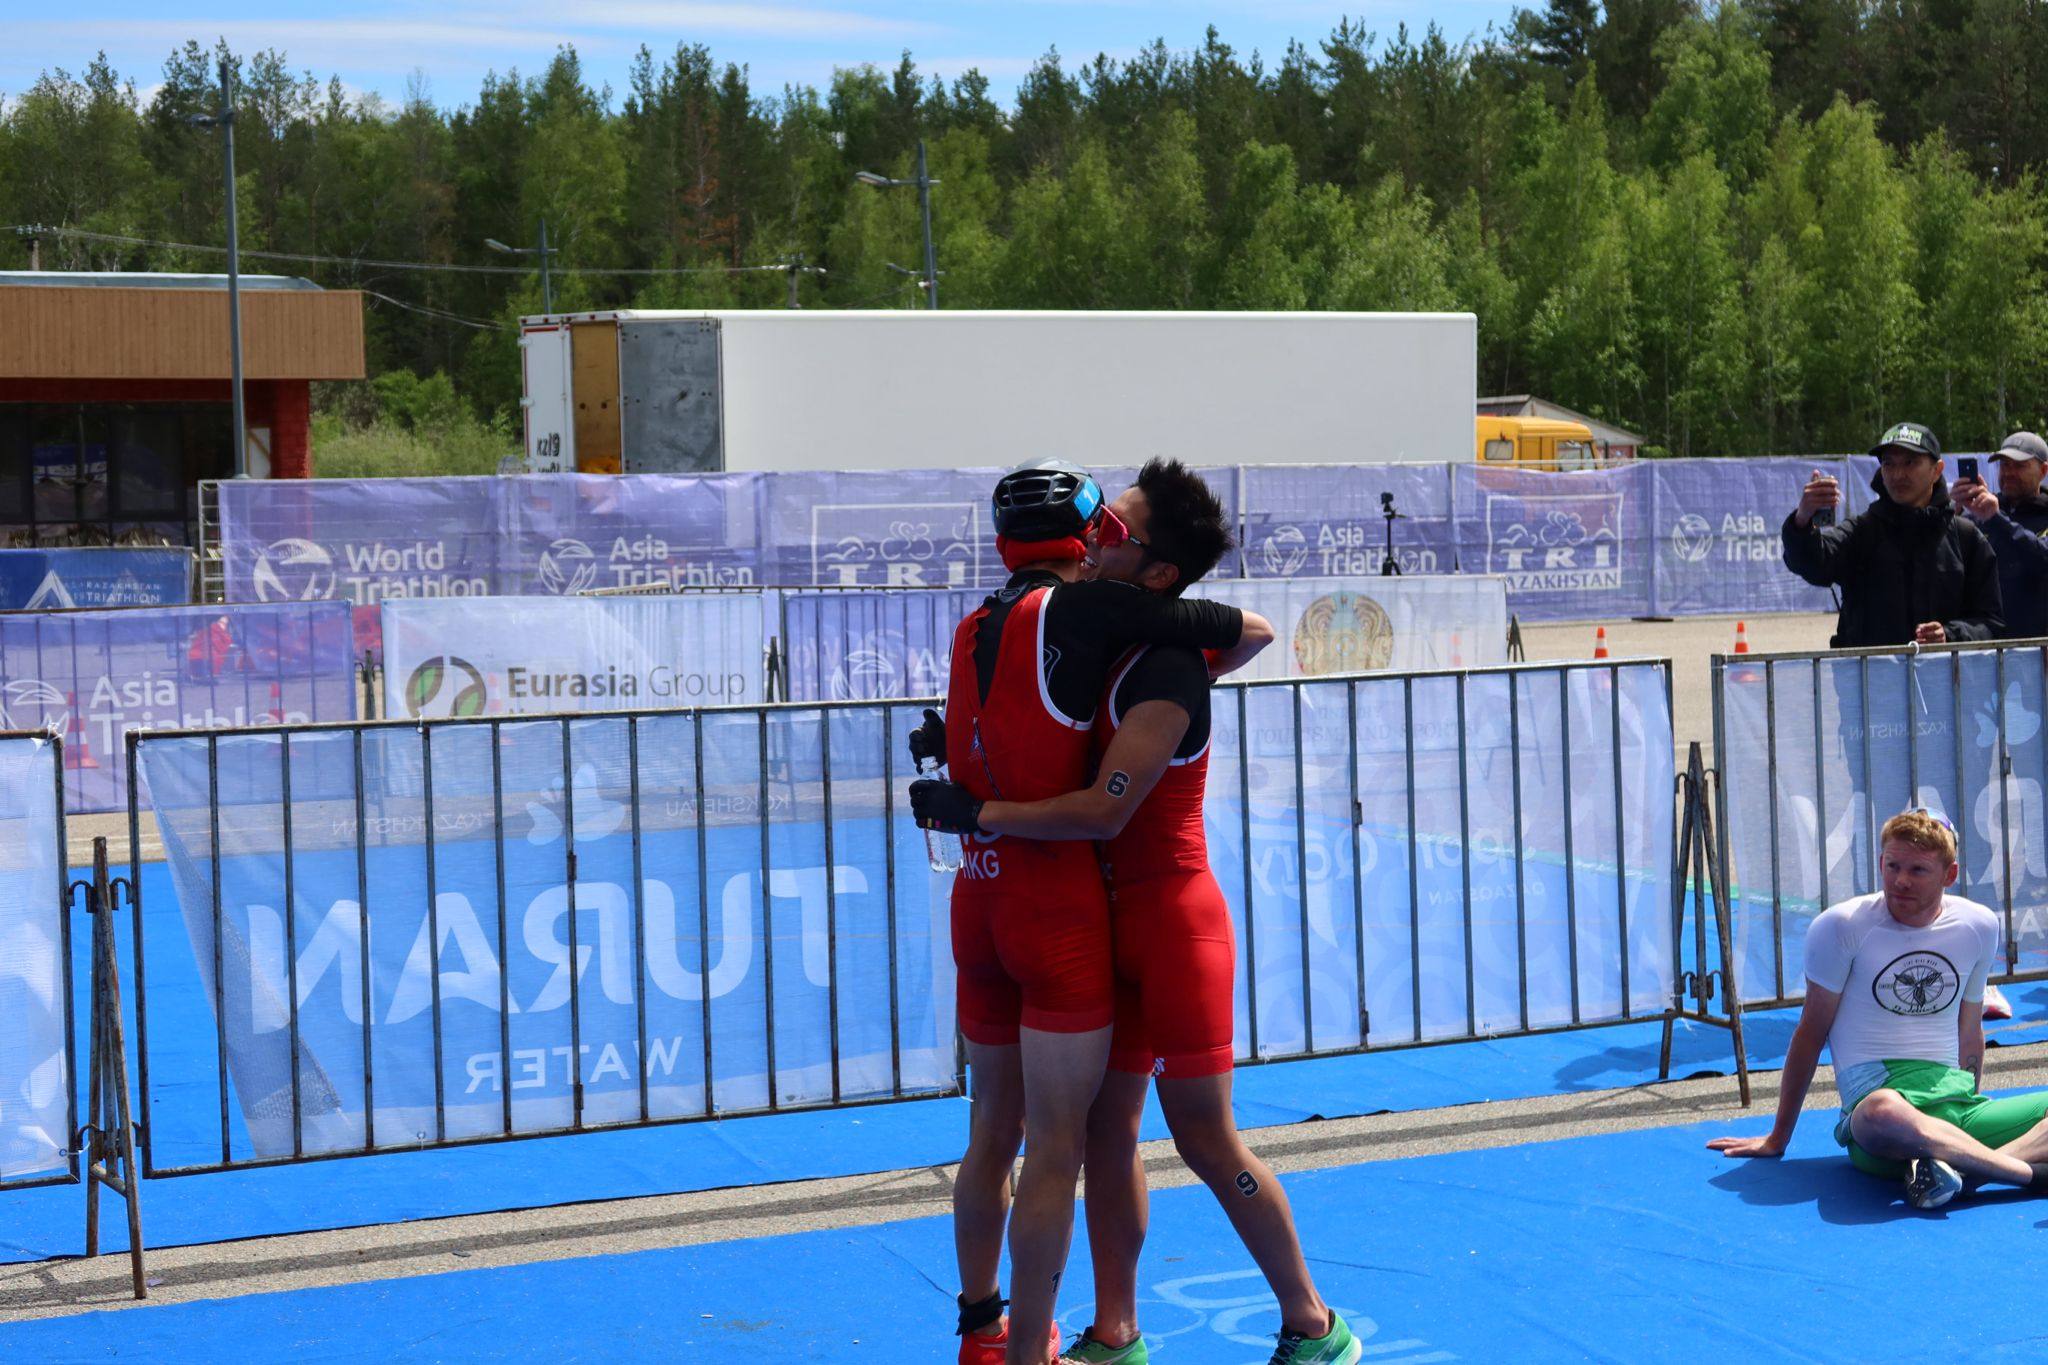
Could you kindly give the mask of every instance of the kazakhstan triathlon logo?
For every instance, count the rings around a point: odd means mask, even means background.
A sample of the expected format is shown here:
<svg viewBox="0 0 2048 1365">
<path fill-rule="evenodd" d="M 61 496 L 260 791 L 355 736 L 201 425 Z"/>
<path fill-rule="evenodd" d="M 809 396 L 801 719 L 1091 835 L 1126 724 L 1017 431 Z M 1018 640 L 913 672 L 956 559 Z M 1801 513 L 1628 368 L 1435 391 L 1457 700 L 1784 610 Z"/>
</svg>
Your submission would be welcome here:
<svg viewBox="0 0 2048 1365">
<path fill-rule="evenodd" d="M 1306 675 L 1345 673 L 1387 668 L 1393 655 L 1394 634 L 1390 618 L 1380 603 L 1363 595 L 1342 591 L 1319 597 L 1306 608 L 1296 625 L 1293 644 L 1299 670 Z"/>
<path fill-rule="evenodd" d="M 480 716 L 486 711 L 488 693 L 484 680 L 472 663 L 455 656 L 435 656 L 422 661 L 410 674 L 404 688 L 404 700 L 409 716 L 427 719 Z"/>
<path fill-rule="evenodd" d="M 1873 981 L 1873 994 L 1880 1005 L 1891 1013 L 1909 1016 L 1926 1016 L 1940 1013 L 1953 1001 L 1959 990 L 1960 978 L 1953 964 L 1940 953 L 1921 950 L 1903 954 L 1882 970 Z"/>
</svg>

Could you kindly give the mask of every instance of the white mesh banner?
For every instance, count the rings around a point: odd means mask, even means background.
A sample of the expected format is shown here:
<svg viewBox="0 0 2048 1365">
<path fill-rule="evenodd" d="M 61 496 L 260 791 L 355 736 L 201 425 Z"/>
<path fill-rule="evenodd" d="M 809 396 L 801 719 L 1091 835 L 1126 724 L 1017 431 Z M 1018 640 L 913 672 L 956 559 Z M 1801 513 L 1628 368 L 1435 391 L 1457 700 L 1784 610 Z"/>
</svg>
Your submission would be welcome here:
<svg viewBox="0 0 2048 1365">
<path fill-rule="evenodd" d="M 0 1184 L 48 1176 L 68 1169 L 71 1082 L 67 1064 L 67 965 L 55 745 L 43 737 L 0 736 Z"/>
<path fill-rule="evenodd" d="M 1208 805 L 1212 865 L 1233 907 L 1239 943 L 1238 1054 L 1261 1057 L 1522 1031 L 1659 1013 L 1672 1001 L 1671 848 L 1674 762 L 1666 666 L 1659 663 L 1497 671 L 1461 676 L 1375 678 L 1217 690 Z"/>
<path fill-rule="evenodd" d="M 2048 831 L 2044 826 L 2044 791 L 2048 791 L 2048 736 L 2044 736 L 2044 651 L 2038 646 L 1914 654 L 1726 659 L 1714 678 L 1721 722 L 1717 736 L 1736 944 L 1734 971 L 1746 1003 L 1804 998 L 1804 936 L 1814 916 L 1827 905 L 1877 890 L 1878 831 L 1889 816 L 1922 805 L 1950 819 L 1957 831 L 1960 872 L 1952 891 L 1997 911 L 2021 971 L 2048 966 Z"/>
<path fill-rule="evenodd" d="M 687 707 L 757 703 L 763 699 L 767 608 L 761 593 L 743 592 L 640 597 L 404 599 L 382 605 L 386 715 L 426 718 Z"/>
<path fill-rule="evenodd" d="M 1473 575 L 1354 578 L 1288 578 L 1241 580 L 1203 580 L 1188 593 L 1259 612 L 1273 622 L 1280 636 L 1240 677 L 1266 679 L 1380 671 L 1406 672 L 1491 666 L 1506 663 L 1508 615 L 1504 579 Z"/>
<path fill-rule="evenodd" d="M 953 1003 L 944 879 L 928 873 L 921 834 L 903 815 L 904 739 L 918 711 L 873 709 L 684 712 L 221 736 L 211 773 L 205 736 L 145 741 L 141 764 L 172 867 L 185 944 L 151 943 L 146 1006 L 151 1022 L 178 1015 L 198 1037 L 223 1028 L 234 1107 L 226 1116 L 208 1045 L 197 1076 L 157 1073 L 149 1104 L 158 1167 L 375 1148 L 946 1091 L 954 1085 Z M 221 819 L 209 821 L 208 790 L 220 793 Z"/>
</svg>

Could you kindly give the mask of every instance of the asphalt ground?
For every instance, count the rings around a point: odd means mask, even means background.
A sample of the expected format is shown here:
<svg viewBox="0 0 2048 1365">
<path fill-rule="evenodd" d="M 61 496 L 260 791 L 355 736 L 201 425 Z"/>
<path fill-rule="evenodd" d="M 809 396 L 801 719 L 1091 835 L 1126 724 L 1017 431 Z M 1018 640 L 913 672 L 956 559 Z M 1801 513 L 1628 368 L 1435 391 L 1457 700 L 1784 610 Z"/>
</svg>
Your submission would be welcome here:
<svg viewBox="0 0 2048 1365">
<path fill-rule="evenodd" d="M 1522 626 L 1525 657 L 1530 663 L 1592 658 L 1598 629 L 1605 626 L 1610 656 L 1617 658 L 1669 658 L 1673 665 L 1674 732 L 1681 764 L 1689 740 L 1700 739 L 1712 763 L 1712 722 L 1710 662 L 1713 655 L 1732 652 L 1737 617 L 1690 617 L 1667 621 L 1611 620 Z M 1826 650 L 1835 619 L 1833 613 L 1764 615 L 1744 618 L 1751 650 L 1760 653 Z M 93 838 L 107 837 L 110 857 L 117 865 L 128 859 L 129 827 L 125 812 L 69 816 L 67 832 L 71 867 L 89 867 Z M 152 814 L 144 811 L 138 823 L 142 861 L 159 861 L 165 856 Z"/>
<path fill-rule="evenodd" d="M 876 1224 L 948 1213 L 954 1166 L 905 1169 L 854 1177 L 792 1182 L 151 1250 L 148 1257 L 152 1305 L 184 1302 Z M 1253 1131 L 1248 1140 L 1279 1174 L 1720 1120 L 1749 1133 L 1772 1114 L 1777 1100 L 1777 1073 L 1757 1073 L 1752 1106 L 1739 1107 L 1734 1079 L 1717 1076 L 1611 1090 L 1302 1123 Z M 68 1258 L 0 1267 L 0 1323 L 100 1310 L 147 1308 L 129 1297 L 128 1260 L 125 1254 L 94 1259 Z M 1995 1048 L 1986 1061 L 1987 1090 L 2048 1085 L 2048 1044 Z M 1153 1189 L 1194 1184 L 1169 1142 L 1146 1143 L 1141 1152 Z M 1805 1101 L 1809 1111 L 1836 1105 L 1831 1072 L 1823 1068 Z"/>
</svg>

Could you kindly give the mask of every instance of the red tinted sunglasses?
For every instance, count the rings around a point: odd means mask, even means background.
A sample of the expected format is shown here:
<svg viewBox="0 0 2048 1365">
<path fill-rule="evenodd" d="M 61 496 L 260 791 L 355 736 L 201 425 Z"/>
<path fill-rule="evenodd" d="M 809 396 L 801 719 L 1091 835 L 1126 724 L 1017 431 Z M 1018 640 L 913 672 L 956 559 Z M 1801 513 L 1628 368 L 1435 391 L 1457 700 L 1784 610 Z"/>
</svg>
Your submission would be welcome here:
<svg viewBox="0 0 2048 1365">
<path fill-rule="evenodd" d="M 1148 553 L 1150 549 L 1145 542 L 1131 533 L 1128 525 L 1121 520 L 1108 505 L 1104 505 L 1097 514 L 1093 528 L 1095 532 L 1098 546 L 1103 549 L 1113 549 L 1127 542 Z"/>
</svg>

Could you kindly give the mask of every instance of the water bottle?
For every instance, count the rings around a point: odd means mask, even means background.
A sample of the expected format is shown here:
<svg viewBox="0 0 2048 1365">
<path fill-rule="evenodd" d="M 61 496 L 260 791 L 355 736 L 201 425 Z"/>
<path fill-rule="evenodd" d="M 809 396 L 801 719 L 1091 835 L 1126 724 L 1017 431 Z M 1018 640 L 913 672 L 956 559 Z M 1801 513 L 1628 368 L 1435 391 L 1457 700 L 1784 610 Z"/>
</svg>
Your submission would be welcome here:
<svg viewBox="0 0 2048 1365">
<path fill-rule="evenodd" d="M 924 834 L 931 871 L 943 873 L 959 871 L 963 864 L 963 849 L 959 837 L 926 828 Z M 924 758 L 917 763 L 917 770 L 921 776 L 945 779 L 944 766 L 935 758 Z"/>
</svg>

